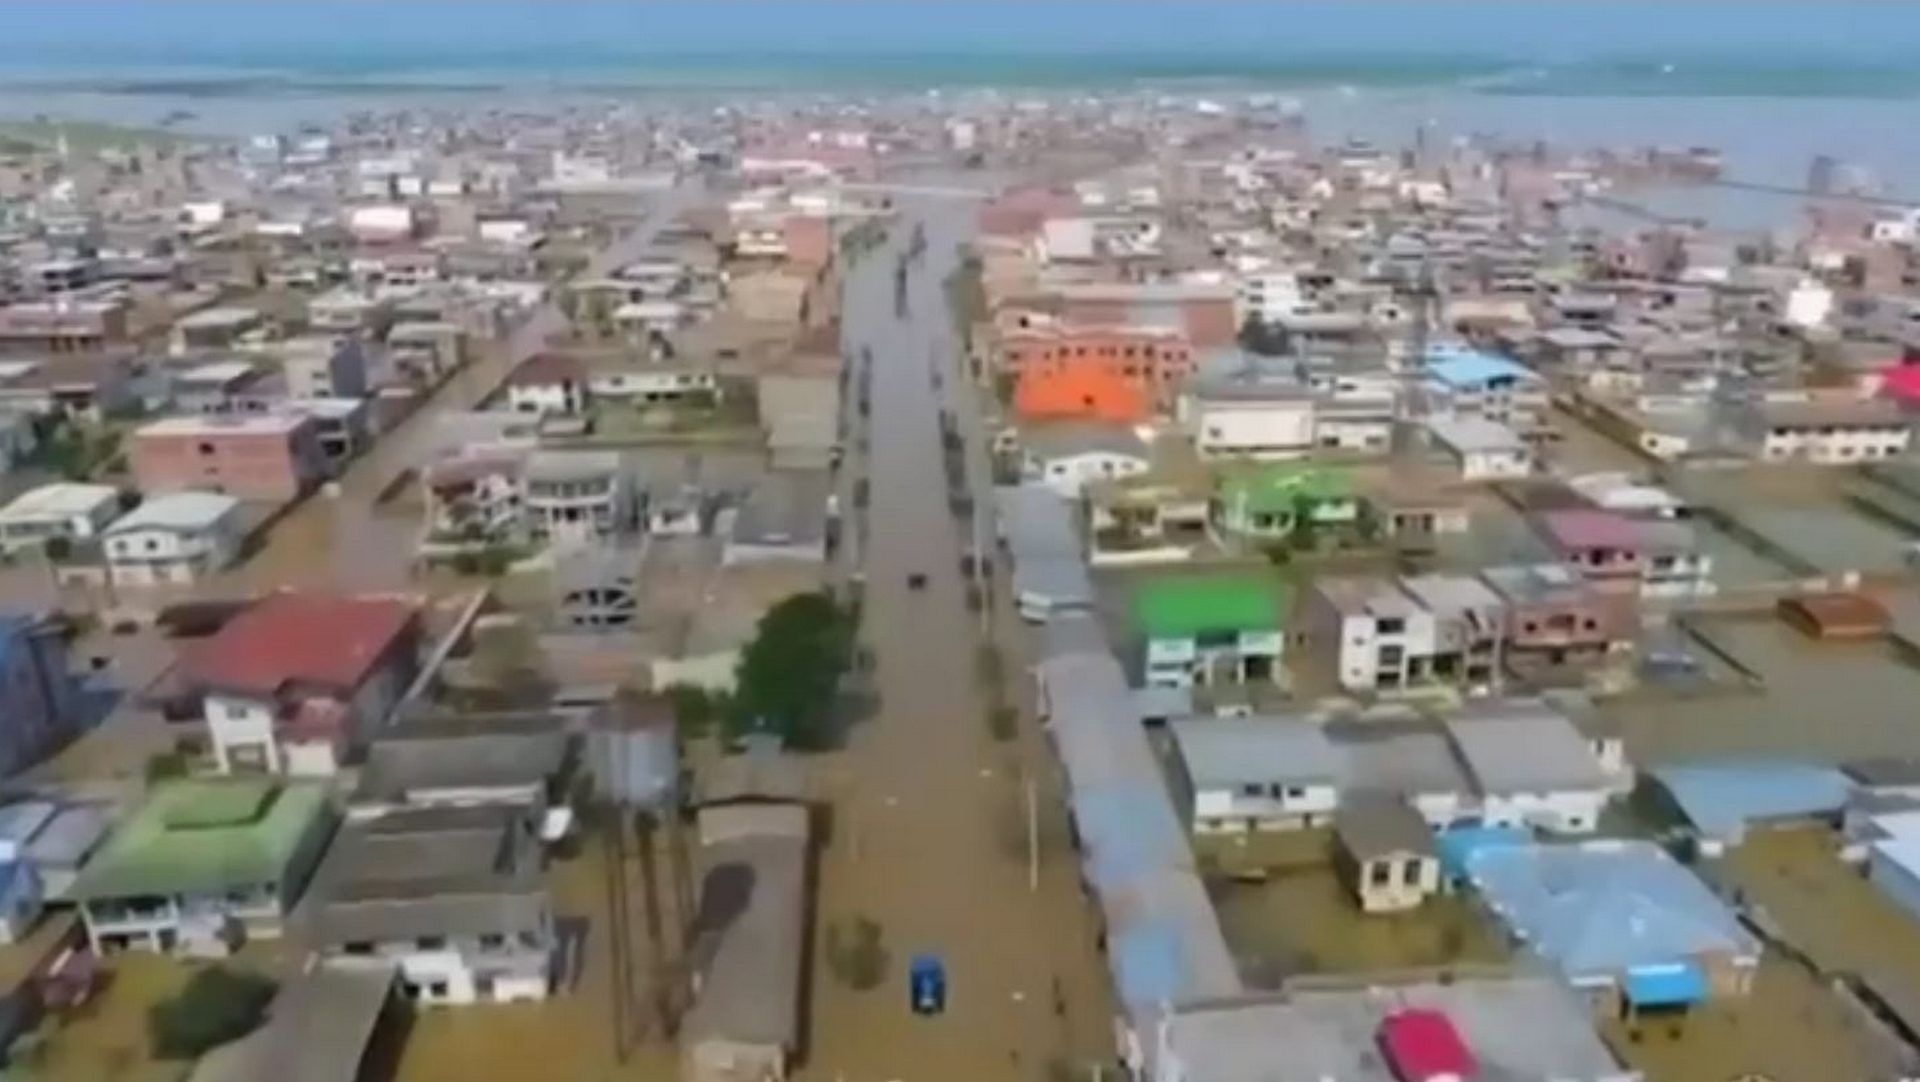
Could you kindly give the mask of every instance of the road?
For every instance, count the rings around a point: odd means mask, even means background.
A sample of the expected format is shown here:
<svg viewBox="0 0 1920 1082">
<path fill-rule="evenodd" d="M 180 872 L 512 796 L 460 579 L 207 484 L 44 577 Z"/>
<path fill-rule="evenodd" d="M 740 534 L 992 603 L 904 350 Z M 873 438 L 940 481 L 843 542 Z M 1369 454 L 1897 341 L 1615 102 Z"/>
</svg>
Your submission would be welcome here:
<svg viewBox="0 0 1920 1082">
<path fill-rule="evenodd" d="M 840 1082 L 912 1082 L 924 1078 L 1044 1078 L 1056 1062 L 1083 1063 L 1112 1051 L 1105 981 L 1060 820 L 1043 743 L 1029 728 L 1018 741 L 996 743 L 985 724 L 987 702 L 975 666 L 980 618 L 967 608 L 959 559 L 967 528 L 948 511 L 930 358 L 939 358 L 949 390 L 960 379 L 954 330 L 943 286 L 973 219 L 970 203 L 908 197 L 891 239 L 848 274 L 843 324 L 848 355 L 871 349 L 874 367 L 869 469 L 871 506 L 864 636 L 877 655 L 878 715 L 857 725 L 847 748 L 820 765 L 834 828 L 821 860 L 820 926 L 862 915 L 881 923 L 892 962 L 888 984 L 861 994 L 839 986 L 826 964 L 815 965 L 809 1077 Z M 949 971 L 950 1010 L 938 1019 L 915 1018 L 908 1010 L 904 973 L 909 955 L 925 951 L 943 955 Z M 926 253 L 908 275 L 909 315 L 896 317 L 894 267 L 915 221 L 926 229 Z M 1033 779 L 1041 843 L 1037 890 L 1029 884 L 1026 780 Z M 909 589 L 907 576 L 926 573 L 925 590 Z"/>
<path fill-rule="evenodd" d="M 253 591 L 291 585 L 327 586 L 337 589 L 408 589 L 417 523 L 411 515 L 382 514 L 376 503 L 382 491 L 429 452 L 433 433 L 432 414 L 476 409 L 518 365 L 539 351 L 567 322 L 556 301 L 550 301 L 528 314 L 505 341 L 487 344 L 473 360 L 433 393 L 429 400 L 394 429 L 381 435 L 346 471 L 335 495 L 319 494 L 307 500 L 273 525 L 260 550 L 223 581 L 228 590 Z M 585 275 L 603 277 L 642 257 L 659 232 L 697 201 L 702 189 L 689 183 L 648 198 L 653 202 L 643 220 L 591 258 Z"/>
</svg>

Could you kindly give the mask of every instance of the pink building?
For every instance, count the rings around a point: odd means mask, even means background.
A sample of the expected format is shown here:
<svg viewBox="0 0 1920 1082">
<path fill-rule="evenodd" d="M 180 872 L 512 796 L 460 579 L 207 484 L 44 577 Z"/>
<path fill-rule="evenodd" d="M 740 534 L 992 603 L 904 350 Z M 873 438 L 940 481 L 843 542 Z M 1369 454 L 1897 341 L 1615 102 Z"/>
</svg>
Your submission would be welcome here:
<svg viewBox="0 0 1920 1082">
<path fill-rule="evenodd" d="M 319 483 L 327 474 L 327 460 L 315 421 L 310 416 L 271 414 L 166 418 L 144 426 L 133 434 L 128 451 L 130 467 L 141 489 L 147 492 L 198 490 L 219 492 L 242 499 L 283 502 L 297 498 Z"/>
<path fill-rule="evenodd" d="M 1642 524 L 1620 512 L 1601 509 L 1565 509 L 1543 512 L 1537 518 L 1538 527 L 1556 558 L 1579 571 L 1584 578 L 1600 587 L 1637 591 L 1645 569 L 1646 533 Z"/>
</svg>

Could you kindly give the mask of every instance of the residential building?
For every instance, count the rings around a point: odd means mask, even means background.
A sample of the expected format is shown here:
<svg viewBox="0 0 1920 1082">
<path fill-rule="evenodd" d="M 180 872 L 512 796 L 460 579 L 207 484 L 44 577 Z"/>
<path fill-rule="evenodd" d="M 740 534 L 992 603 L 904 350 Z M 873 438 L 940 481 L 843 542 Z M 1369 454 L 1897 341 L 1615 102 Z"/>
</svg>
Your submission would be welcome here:
<svg viewBox="0 0 1920 1082">
<path fill-rule="evenodd" d="M 437 460 L 421 471 L 425 524 L 420 549 L 425 558 L 519 543 L 526 535 L 524 471 L 528 454 L 520 449 L 471 450 Z"/>
<path fill-rule="evenodd" d="M 1382 577 L 1359 578 L 1321 577 L 1315 579 L 1303 607 L 1305 632 L 1315 654 L 1331 657 L 1340 688 L 1371 693 L 1404 691 L 1434 680 L 1434 661 L 1437 649 L 1434 615 L 1393 580 Z"/>
<path fill-rule="evenodd" d="M 420 634 L 417 611 L 411 602 L 389 598 L 357 598 L 286 592 L 267 596 L 232 619 L 221 630 L 184 652 L 179 673 L 185 689 L 201 697 L 215 760 L 222 774 L 254 770 L 316 775 L 333 773 L 349 752 L 363 745 L 384 723 L 416 673 Z"/>
<path fill-rule="evenodd" d="M 1632 607 L 1596 588 L 1572 568 L 1558 562 L 1488 568 L 1480 575 L 1502 600 L 1507 611 L 1506 652 L 1508 670 L 1539 670 L 1589 664 L 1631 647 Z"/>
<path fill-rule="evenodd" d="M 1148 687 L 1187 687 L 1220 683 L 1275 682 L 1281 678 L 1286 599 L 1283 587 L 1276 581 L 1258 574 L 1168 577 L 1150 580 L 1135 594 L 1135 624 L 1144 642 L 1144 681 Z"/>
<path fill-rule="evenodd" d="M 1316 446 L 1322 450 L 1369 456 L 1380 456 L 1391 452 L 1396 424 L 1400 411 L 1397 398 L 1392 393 L 1337 393 L 1317 392 L 1314 421 Z"/>
<path fill-rule="evenodd" d="M 74 356 L 58 356 L 24 360 L 0 359 L 0 408 L 40 415 L 61 412 L 73 417 L 97 421 L 138 404 L 134 388 L 135 362 L 129 353 L 116 351 Z"/>
<path fill-rule="evenodd" d="M 1524 435 L 1533 432 L 1542 422 L 1549 404 L 1545 378 L 1517 361 L 1485 352 L 1453 346 L 1431 347 L 1423 363 L 1426 414 L 1476 417 L 1510 427 Z"/>
<path fill-rule="evenodd" d="M 1761 960 L 1762 943 L 1708 887 L 1658 845 L 1649 841 L 1608 839 L 1573 845 L 1499 845 L 1480 848 L 1466 860 L 1469 883 L 1529 953 L 1554 966 L 1574 988 L 1601 998 L 1603 1014 L 1691 1008 L 1717 997 L 1746 994 Z"/>
<path fill-rule="evenodd" d="M 84 721 L 77 683 L 69 670 L 68 645 L 61 628 L 50 621 L 21 615 L 0 614 L 0 775 L 12 775 L 37 762 L 78 734 Z"/>
<path fill-rule="evenodd" d="M 1362 795 L 1343 799 L 1333 818 L 1335 866 L 1345 884 L 1367 913 L 1397 912 L 1418 908 L 1426 899 L 1439 891 L 1441 883 L 1440 866 L 1431 828 L 1424 818 L 1398 797 Z"/>
<path fill-rule="evenodd" d="M 1136 325 L 1178 328 L 1193 350 L 1213 350 L 1233 344 L 1239 329 L 1235 308 L 1235 288 L 1230 282 L 1158 281 L 1150 282 L 1088 282 L 1060 285 L 1050 291 L 1060 298 L 1063 323 L 1092 326 Z"/>
<path fill-rule="evenodd" d="M 510 373 L 505 381 L 507 407 L 516 412 L 573 416 L 585 413 L 589 402 L 588 380 L 585 366 L 576 358 L 564 354 L 542 353 L 528 359 Z"/>
<path fill-rule="evenodd" d="M 1201 483 L 1164 478 L 1150 470 L 1146 475 L 1090 483 L 1084 488 L 1090 544 L 1090 559 L 1093 564 L 1141 562 L 1151 553 L 1162 553 L 1173 559 L 1183 559 L 1206 538 L 1209 519 L 1209 496 Z"/>
<path fill-rule="evenodd" d="M 1116 425 L 1075 422 L 1062 422 L 1029 427 L 1021 432 L 1023 477 L 1030 482 L 1043 484 L 1068 497 L 1078 497 L 1088 483 L 1146 474 L 1152 462 L 1147 444 L 1134 430 Z"/>
<path fill-rule="evenodd" d="M 1145 380 L 1116 373 L 1112 367 L 1097 359 L 1076 359 L 1056 365 L 1038 366 L 1021 371 L 1015 378 L 1013 402 L 1014 413 L 1024 421 L 1084 421 L 1120 425 L 1137 425 L 1151 418 L 1153 402 Z"/>
<path fill-rule="evenodd" d="M 999 366 L 1018 381 L 1096 369 L 1112 380 L 1143 388 L 1157 406 L 1170 405 L 1181 384 L 1194 370 L 1193 347 L 1181 333 L 1159 327 L 1124 324 L 1087 325 L 1063 323 L 1036 325 L 1002 332 L 998 344 Z"/>
<path fill-rule="evenodd" d="M 824 564 L 827 557 L 827 538 L 833 487 L 831 477 L 823 470 L 775 471 L 764 476 L 722 529 L 726 536 L 721 559 L 725 565 L 793 561 Z"/>
<path fill-rule="evenodd" d="M 1426 430 L 1432 442 L 1463 481 L 1475 482 L 1525 479 L 1534 471 L 1535 459 L 1532 450 L 1513 429 L 1504 424 L 1472 416 L 1438 416 L 1426 421 Z"/>
<path fill-rule="evenodd" d="M 1433 646 L 1428 671 L 1437 680 L 1454 682 L 1470 691 L 1496 688 L 1502 682 L 1508 622 L 1505 603 L 1487 584 L 1470 575 L 1431 573 L 1401 578 L 1401 588 L 1427 612 L 1433 623 Z"/>
<path fill-rule="evenodd" d="M 303 338 L 286 344 L 282 351 L 282 368 L 289 397 L 293 399 L 349 399 L 366 397 L 372 388 L 366 347 L 357 337 Z"/>
<path fill-rule="evenodd" d="M 529 457 L 523 467 L 521 504 L 531 537 L 559 544 L 579 544 L 630 532 L 636 527 L 636 508 L 632 482 L 618 452 L 542 450 Z"/>
<path fill-rule="evenodd" d="M 76 300 L 62 297 L 56 300 L 22 301 L 0 305 L 0 352 L 61 355 L 94 352 L 125 343 L 129 340 L 127 304 L 119 301 Z"/>
<path fill-rule="evenodd" d="M 73 543 L 94 541 L 121 510 L 119 491 L 112 486 L 71 482 L 56 482 L 32 489 L 20 495 L 0 510 L 0 553 L 12 554 L 46 547 L 50 542 Z"/>
<path fill-rule="evenodd" d="M 358 819 L 406 809 L 500 805 L 528 809 L 538 818 L 569 798 L 574 758 L 566 718 L 544 709 L 495 713 L 408 714 L 370 743 L 350 799 L 348 817 Z"/>
<path fill-rule="evenodd" d="M 241 515 L 241 502 L 233 497 L 210 492 L 174 492 L 155 495 L 114 522 L 102 535 L 102 548 L 115 586 L 132 587 L 190 584 L 227 567 L 239 554 L 247 531 Z"/>
<path fill-rule="evenodd" d="M 1683 599 L 1709 596 L 1717 592 L 1712 554 L 1700 544 L 1696 530 L 1690 522 L 1664 519 L 1640 522 L 1643 561 L 1640 595 L 1648 599 Z"/>
<path fill-rule="evenodd" d="M 258 1079 L 296 1077 L 303 1082 L 371 1082 L 386 1071 L 393 1050 L 404 1040 L 410 1020 L 396 1004 L 394 967 L 371 959 L 329 959 L 311 962 L 280 983 L 260 1027 L 239 1040 L 220 1046 L 217 1053 L 202 1057 L 192 1071 L 191 1082 L 253 1082 Z"/>
<path fill-rule="evenodd" d="M 240 412 L 245 401 L 265 376 L 265 372 L 248 361 L 208 361 L 171 373 L 171 396 L 174 410 L 188 414 L 222 414 Z"/>
<path fill-rule="evenodd" d="M 220 957 L 255 939 L 278 939 L 336 825 L 324 785 L 253 778 L 184 780 L 161 783 L 116 827 L 107 842 L 82 869 L 72 888 L 92 949 L 99 953 L 131 948 Z"/>
<path fill-rule="evenodd" d="M 352 818 L 342 827 L 315 876 L 310 905 L 312 944 L 326 957 L 377 957 L 397 966 L 402 994 L 422 1004 L 457 1004 L 545 999 L 551 987 L 556 940 L 534 809 L 506 804 L 396 808 L 364 818 Z"/>
<path fill-rule="evenodd" d="M 1169 724 L 1191 798 L 1191 824 L 1195 833 L 1238 833 L 1317 826 L 1330 822 L 1338 806 L 1342 760 L 1318 723 L 1307 719 L 1263 716 L 1182 718 Z"/>
<path fill-rule="evenodd" d="M 1444 725 L 1477 796 L 1478 814 L 1483 826 L 1523 826 L 1560 834 L 1590 834 L 1598 829 L 1600 813 L 1613 795 L 1608 777 L 1592 747 L 1566 716 L 1542 705 L 1506 704 L 1476 709 L 1448 720 Z"/>
<path fill-rule="evenodd" d="M 1152 1082 L 1261 1079 L 1265 1082 L 1443 1082 L 1472 1079 L 1524 1082 L 1640 1082 L 1640 1073 L 1623 1066 L 1594 1027 L 1592 1007 L 1555 977 L 1532 975 L 1455 975 L 1409 983 L 1376 977 L 1351 983 L 1305 982 L 1278 995 L 1246 995 L 1186 1001 L 1183 1006 L 1164 1006 L 1132 1024 L 1141 1049 L 1136 1070 Z"/>
<path fill-rule="evenodd" d="M 1825 465 L 1877 461 L 1904 454 L 1912 444 L 1912 431 L 1906 414 L 1896 402 L 1878 398 L 1832 397 L 1813 398 L 1802 395 L 1791 399 L 1765 399 L 1753 404 L 1739 420 L 1740 428 L 1755 447 L 1759 459 L 1769 462 L 1798 460 Z"/>
<path fill-rule="evenodd" d="M 223 493 L 243 499 L 283 503 L 298 499 L 320 483 L 328 474 L 328 463 L 313 418 L 290 414 L 167 418 L 149 423 L 132 433 L 127 451 L 130 469 L 141 489 L 147 492 L 194 489 Z"/>
<path fill-rule="evenodd" d="M 836 349 L 798 353 L 778 369 L 762 372 L 757 381 L 757 406 L 773 469 L 821 469 L 832 465 L 839 448 L 842 402 L 841 379 L 843 366 Z"/>
<path fill-rule="evenodd" d="M 1066 497 L 1044 485 L 1026 484 L 998 488 L 995 493 L 997 536 L 1013 562 L 1012 587 L 1017 611 L 1028 622 L 1041 623 L 1064 614 L 1092 610 L 1096 599 L 1086 562 L 1085 548 L 1076 527 L 1076 513 Z"/>
<path fill-rule="evenodd" d="M 1320 446 L 1316 429 L 1316 394 L 1294 382 L 1234 379 L 1202 382 L 1187 393 L 1182 400 L 1182 419 L 1191 429 L 1196 449 L 1202 458 L 1241 457 L 1259 459 L 1283 459 L 1303 456 Z"/>
<path fill-rule="evenodd" d="M 1535 516 L 1536 524 L 1554 557 L 1583 576 L 1587 581 L 1604 590 L 1638 592 L 1646 573 L 1645 531 L 1642 524 L 1618 512 L 1576 508 L 1544 511 Z"/>
<path fill-rule="evenodd" d="M 9 849 L 32 868 L 40 897 L 49 904 L 70 902 L 72 887 L 80 871 L 108 835 L 113 810 L 109 804 L 68 800 L 53 795 L 28 797 L 0 804 L 0 850 Z"/>
<path fill-rule="evenodd" d="M 1349 529 L 1357 525 L 1361 506 L 1346 474 L 1303 464 L 1263 464 L 1222 470 L 1213 503 L 1214 522 L 1224 532 L 1256 541 L 1291 540 L 1297 533 L 1317 541 L 1317 531 Z"/>
</svg>

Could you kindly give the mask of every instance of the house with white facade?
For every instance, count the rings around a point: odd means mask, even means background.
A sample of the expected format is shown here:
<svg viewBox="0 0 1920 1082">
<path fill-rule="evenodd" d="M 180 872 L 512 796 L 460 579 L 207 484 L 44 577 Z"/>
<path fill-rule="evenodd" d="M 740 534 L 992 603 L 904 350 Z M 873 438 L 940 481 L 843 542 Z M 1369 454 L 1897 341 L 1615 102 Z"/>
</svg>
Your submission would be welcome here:
<svg viewBox="0 0 1920 1082">
<path fill-rule="evenodd" d="M 1750 406 L 1738 424 L 1753 446 L 1757 457 L 1766 462 L 1801 461 L 1824 465 L 1843 465 L 1883 460 L 1904 454 L 1912 444 L 1912 429 L 1900 405 L 1888 399 L 1798 395 L 1791 398 L 1768 398 Z"/>
<path fill-rule="evenodd" d="M 1205 381 L 1185 394 L 1181 402 L 1181 418 L 1193 435 L 1195 447 L 1202 458 L 1243 457 L 1267 459 L 1299 457 L 1316 448 L 1315 409 L 1317 395 L 1295 382 L 1245 379 Z"/>
<path fill-rule="evenodd" d="M 1466 770 L 1475 795 L 1479 822 L 1488 826 L 1525 827 L 1560 834 L 1590 834 L 1598 829 L 1600 814 L 1614 792 L 1605 769 L 1592 744 L 1565 715 L 1542 705 L 1503 704 L 1475 710 L 1444 722 L 1447 735 Z"/>
<path fill-rule="evenodd" d="M 420 631 L 417 609 L 410 601 L 381 597 L 346 597 L 282 591 L 259 600 L 211 636 L 183 652 L 177 676 L 182 692 L 199 697 L 217 768 L 223 773 L 263 772 L 330 776 L 352 748 L 363 745 L 388 717 L 417 672 Z"/>
<path fill-rule="evenodd" d="M 1434 678 L 1433 660 L 1437 652 L 1435 616 L 1390 577 L 1316 577 L 1309 593 L 1306 617 L 1309 640 L 1318 651 L 1331 653 L 1339 686 L 1349 691 L 1396 692 L 1420 686 Z"/>
<path fill-rule="evenodd" d="M 1136 431 L 1122 426 L 1075 422 L 1031 426 L 1021 432 L 1023 471 L 1028 480 L 1045 485 L 1066 496 L 1078 497 L 1086 484 L 1145 474 L 1152 464 L 1148 445 Z"/>
<path fill-rule="evenodd" d="M 1145 582 L 1135 596 L 1134 617 L 1143 644 L 1145 684 L 1155 688 L 1174 688 L 1280 680 L 1284 644 L 1285 594 L 1278 585 L 1258 575 L 1221 575 L 1165 577 Z"/>
<path fill-rule="evenodd" d="M 637 525 L 637 510 L 633 483 L 617 451 L 547 450 L 535 453 L 526 462 L 522 478 L 522 507 L 530 537 L 561 544 L 583 543 L 632 531 Z"/>
<path fill-rule="evenodd" d="M 95 540 L 120 511 L 119 492 L 113 486 L 70 482 L 55 482 L 24 492 L 0 510 L 0 553 L 11 554 L 43 547 L 50 542 L 83 542 Z"/>
<path fill-rule="evenodd" d="M 573 416 L 585 413 L 589 401 L 588 374 L 584 365 L 576 358 L 561 354 L 546 353 L 537 355 L 524 362 L 506 377 L 504 387 L 508 408 L 516 412 Z"/>
<path fill-rule="evenodd" d="M 250 941 L 279 939 L 337 823 L 326 788 L 318 783 L 247 778 L 177 780 L 154 787 L 79 872 L 71 888 L 92 949 L 100 954 L 135 949 L 221 957 Z"/>
<path fill-rule="evenodd" d="M 1200 717 L 1172 721 L 1170 727 L 1190 795 L 1191 824 L 1195 833 L 1239 833 L 1318 826 L 1330 822 L 1339 803 L 1342 762 L 1319 723 L 1301 717 L 1250 716 L 1246 717 Z"/>
<path fill-rule="evenodd" d="M 1533 451 L 1513 429 L 1504 424 L 1473 416 L 1442 416 L 1428 419 L 1426 428 L 1432 443 L 1465 482 L 1523 479 L 1533 473 L 1535 458 Z"/>
<path fill-rule="evenodd" d="M 1476 417 L 1507 426 L 1524 434 L 1540 426 L 1548 406 L 1547 380 L 1527 366 L 1511 358 L 1458 346 L 1441 345 L 1430 348 L 1423 360 L 1423 395 L 1426 416 Z"/>
<path fill-rule="evenodd" d="M 114 585 L 126 587 L 188 585 L 227 567 L 237 557 L 247 533 L 239 499 L 219 493 L 188 491 L 156 494 L 109 526 L 102 535 L 102 547 Z"/>
<path fill-rule="evenodd" d="M 557 944 L 535 809 L 509 804 L 479 803 L 463 805 L 397 808 L 366 818 L 352 818 L 343 826 L 315 876 L 310 910 L 311 938 L 323 956 L 378 957 L 397 966 L 403 992 L 415 1002 L 432 1005 L 542 1000 L 551 989 Z"/>
</svg>

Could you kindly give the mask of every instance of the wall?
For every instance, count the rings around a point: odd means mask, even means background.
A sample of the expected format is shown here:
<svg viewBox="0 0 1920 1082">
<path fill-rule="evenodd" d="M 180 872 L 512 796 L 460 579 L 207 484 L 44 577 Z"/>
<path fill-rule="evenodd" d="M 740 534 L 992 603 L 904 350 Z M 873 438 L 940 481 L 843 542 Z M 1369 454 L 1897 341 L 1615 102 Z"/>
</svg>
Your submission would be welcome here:
<svg viewBox="0 0 1920 1082">
<path fill-rule="evenodd" d="M 1309 400 L 1254 404 L 1196 403 L 1194 427 L 1196 447 L 1201 456 L 1243 455 L 1258 458 L 1285 458 L 1297 456 L 1312 449 L 1316 437 L 1314 404 Z"/>
<path fill-rule="evenodd" d="M 262 753 L 261 767 L 268 772 L 278 772 L 282 765 L 275 734 L 271 703 L 235 696 L 209 693 L 204 700 L 204 714 L 218 769 L 222 773 L 234 773 L 237 766 L 232 752 L 240 745 L 259 745 Z"/>
<path fill-rule="evenodd" d="M 1338 791 L 1333 785 L 1316 783 L 1282 788 L 1276 795 L 1271 789 L 1259 796 L 1252 796 L 1239 789 L 1202 789 L 1194 793 L 1193 822 L 1196 833 L 1235 833 L 1247 831 L 1250 820 L 1256 829 L 1292 829 L 1320 824 L 1330 818 L 1338 802 Z"/>
</svg>

